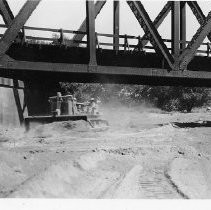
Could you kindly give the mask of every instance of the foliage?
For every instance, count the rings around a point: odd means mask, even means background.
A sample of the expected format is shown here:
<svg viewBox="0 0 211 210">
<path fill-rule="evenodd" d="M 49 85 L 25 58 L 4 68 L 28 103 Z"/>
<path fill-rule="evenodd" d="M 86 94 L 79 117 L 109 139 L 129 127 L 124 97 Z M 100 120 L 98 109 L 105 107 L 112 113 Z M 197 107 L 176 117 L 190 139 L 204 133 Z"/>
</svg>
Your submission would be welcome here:
<svg viewBox="0 0 211 210">
<path fill-rule="evenodd" d="M 105 84 L 98 84 L 100 83 L 93 84 L 85 83 L 87 84 L 79 83 L 60 83 L 64 94 L 70 93 L 74 95 L 78 100 L 83 101 L 89 100 L 91 98 L 98 98 L 105 103 L 111 100 L 115 99 L 128 106 L 135 104 L 139 104 L 145 102 L 152 104 L 157 107 L 167 111 L 184 111 L 191 112 L 192 108 L 196 107 L 200 107 L 207 103 L 209 98 L 209 89 L 203 88 L 196 88 L 180 87 L 158 86 L 129 85 Z"/>
<path fill-rule="evenodd" d="M 207 103 L 209 98 L 209 90 L 205 88 L 199 88 L 193 87 L 195 88 L 185 87 L 171 87 L 165 86 L 153 87 L 145 86 L 142 91 L 141 94 L 145 99 L 152 103 L 157 107 L 167 111 L 184 111 L 191 112 L 192 108 L 196 107 L 200 107 Z"/>
</svg>

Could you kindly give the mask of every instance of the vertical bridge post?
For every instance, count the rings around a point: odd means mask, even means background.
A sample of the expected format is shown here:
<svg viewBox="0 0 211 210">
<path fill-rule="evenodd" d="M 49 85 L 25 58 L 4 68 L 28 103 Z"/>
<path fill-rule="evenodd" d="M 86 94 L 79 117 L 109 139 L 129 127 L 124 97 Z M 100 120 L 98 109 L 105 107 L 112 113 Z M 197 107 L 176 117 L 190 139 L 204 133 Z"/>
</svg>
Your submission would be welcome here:
<svg viewBox="0 0 211 210">
<path fill-rule="evenodd" d="M 172 46 L 172 55 L 174 58 L 175 66 L 177 70 L 179 60 L 178 60 L 180 53 L 180 2 L 178 1 L 172 1 L 172 10 L 171 14 L 172 14 L 171 24 L 171 28 Z"/>
<path fill-rule="evenodd" d="M 119 6 L 120 2 L 116 0 L 117 1 L 113 1 L 113 36 L 114 34 L 113 41 L 113 49 L 117 51 L 119 50 L 119 18 L 120 4 Z"/>
<path fill-rule="evenodd" d="M 181 39 L 180 48 L 180 54 L 186 47 L 186 3 L 185 1 L 181 1 L 180 4 L 180 41 Z"/>
<path fill-rule="evenodd" d="M 73 46 L 78 47 L 80 43 L 85 35 L 86 34 L 75 34 L 73 37 L 73 42 L 70 43 L 70 46 Z M 103 0 L 97 0 L 95 4 L 95 17 L 96 19 L 98 15 L 102 9 L 106 2 L 105 0 L 101 1 Z M 78 31 L 80 31 L 85 32 L 86 30 L 87 25 L 85 24 L 87 23 L 86 18 L 85 19 L 81 25 L 78 29 Z"/>
<path fill-rule="evenodd" d="M 86 27 L 87 25 L 87 46 L 89 53 L 89 66 L 88 71 L 90 70 L 92 71 L 94 66 L 94 69 L 97 65 L 96 54 L 96 42 L 95 25 L 95 10 L 94 1 L 92 0 L 86 0 L 86 13 L 87 17 L 86 18 L 87 22 Z"/>
</svg>

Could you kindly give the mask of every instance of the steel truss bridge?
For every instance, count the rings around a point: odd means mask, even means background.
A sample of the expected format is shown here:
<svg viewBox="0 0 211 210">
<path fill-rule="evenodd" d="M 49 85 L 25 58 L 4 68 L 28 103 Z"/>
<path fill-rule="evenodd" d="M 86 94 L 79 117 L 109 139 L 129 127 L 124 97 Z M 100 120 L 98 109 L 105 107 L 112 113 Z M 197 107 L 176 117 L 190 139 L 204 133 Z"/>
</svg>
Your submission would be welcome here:
<svg viewBox="0 0 211 210">
<path fill-rule="evenodd" d="M 97 33 L 95 30 L 95 20 L 107 1 L 86 1 L 86 17 L 80 27 L 77 31 L 63 29 L 41 28 L 24 25 L 35 9 L 38 7 L 41 0 L 27 0 L 15 18 L 6 0 L 0 0 L 0 13 L 2 16 L 5 24 L 1 24 L 0 28 L 4 28 L 5 32 L 1 34 L 0 45 L 0 76 L 6 78 L 14 79 L 17 84 L 17 80 L 26 81 L 59 81 L 82 82 L 103 82 L 118 83 L 141 84 L 164 85 L 211 86 L 211 70 L 210 43 L 202 43 L 206 37 L 211 41 L 211 11 L 206 17 L 196 1 L 168 1 L 154 20 L 151 19 L 143 5 L 140 1 L 126 1 L 133 14 L 145 33 L 144 36 L 123 35 L 119 33 L 120 9 L 120 3 L 126 2 L 113 1 L 113 34 L 107 34 Z M 186 41 L 186 7 L 190 7 L 200 26 L 190 41 Z M 169 13 L 171 13 L 171 40 L 163 39 L 157 30 Z M 26 36 L 28 30 L 33 31 L 46 31 L 60 34 L 58 39 L 53 38 Z M 113 39 L 113 43 L 99 42 L 99 37 L 109 37 Z M 65 39 L 65 34 L 74 34 L 73 38 L 70 40 Z M 129 44 L 131 39 L 137 44 Z M 201 50 L 200 46 L 206 46 L 205 50 Z M 10 86 L 14 84 L 3 84 L 1 85 Z"/>
</svg>

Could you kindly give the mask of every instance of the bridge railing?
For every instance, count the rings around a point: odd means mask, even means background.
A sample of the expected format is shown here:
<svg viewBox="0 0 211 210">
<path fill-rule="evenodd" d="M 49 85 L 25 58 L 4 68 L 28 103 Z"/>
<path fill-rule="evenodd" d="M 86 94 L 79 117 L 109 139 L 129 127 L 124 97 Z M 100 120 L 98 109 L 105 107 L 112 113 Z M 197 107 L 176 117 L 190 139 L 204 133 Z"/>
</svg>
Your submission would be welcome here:
<svg viewBox="0 0 211 210">
<path fill-rule="evenodd" d="M 48 28 L 38 27 L 24 26 L 22 29 L 23 33 L 21 34 L 24 34 L 16 39 L 22 39 L 23 43 L 25 42 L 34 41 L 51 44 L 63 44 L 69 46 L 73 44 L 81 45 L 85 47 L 86 47 L 87 43 L 86 38 L 87 33 L 82 31 L 69 30 L 65 29 L 58 29 Z M 96 47 L 99 48 L 112 48 L 117 47 L 122 50 L 127 51 L 131 51 L 135 50 L 140 51 L 146 50 L 147 51 L 153 51 L 155 48 L 149 45 L 142 46 L 141 43 L 143 40 L 140 36 L 126 35 L 128 34 L 121 35 L 121 34 L 117 36 L 112 34 L 102 33 L 96 33 Z M 25 35 L 26 30 L 29 31 L 34 31 L 51 32 L 53 36 L 53 34 L 57 34 L 58 38 L 58 39 L 52 36 L 53 37 L 47 37 L 33 36 Z M 208 58 L 211 54 L 211 43 L 207 42 L 209 43 L 202 43 L 200 49 L 197 50 L 197 54 L 201 54 L 207 56 Z M 65 38 L 65 34 L 79 34 L 84 35 L 85 39 L 83 40 L 73 40 L 66 37 Z M 114 37 L 118 37 L 120 41 L 119 44 L 115 44 L 111 42 L 99 41 L 99 37 L 103 37 L 110 38 L 113 40 Z M 167 46 L 171 44 L 171 40 L 169 39 L 163 39 L 164 42 L 167 43 Z M 7 27 L 6 25 L 2 24 L 0 24 L 0 28 L 2 28 L 6 29 Z M 170 52 L 173 49 L 170 47 L 167 48 Z M 191 41 L 186 41 L 186 46 L 189 42 Z M 133 44 L 130 44 L 130 43 L 132 39 Z M 0 37 L 4 36 L 0 33 Z M 206 48 L 206 50 L 202 49 L 202 48 Z M 136 42 L 136 44 L 133 43 Z M 145 40 L 148 41 L 150 40 Z"/>
</svg>

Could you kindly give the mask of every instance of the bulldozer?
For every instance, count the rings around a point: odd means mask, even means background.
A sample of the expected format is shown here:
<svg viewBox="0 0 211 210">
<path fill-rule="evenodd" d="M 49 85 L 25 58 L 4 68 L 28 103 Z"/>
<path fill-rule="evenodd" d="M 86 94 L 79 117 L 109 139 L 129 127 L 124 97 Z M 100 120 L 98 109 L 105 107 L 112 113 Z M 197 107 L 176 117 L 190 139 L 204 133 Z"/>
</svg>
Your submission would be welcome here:
<svg viewBox="0 0 211 210">
<path fill-rule="evenodd" d="M 65 121 L 72 121 L 83 120 L 89 123 L 91 129 L 102 130 L 106 130 L 110 127 L 108 121 L 102 118 L 102 114 L 99 113 L 99 101 L 93 98 L 86 102 L 77 102 L 77 100 L 74 96 L 70 94 L 62 96 L 60 92 L 59 93 L 58 91 L 56 96 L 49 97 L 48 101 L 50 104 L 50 115 L 40 116 L 30 116 L 26 117 L 24 121 L 27 132 L 30 128 L 30 124 L 45 124 L 54 122 Z"/>
</svg>

